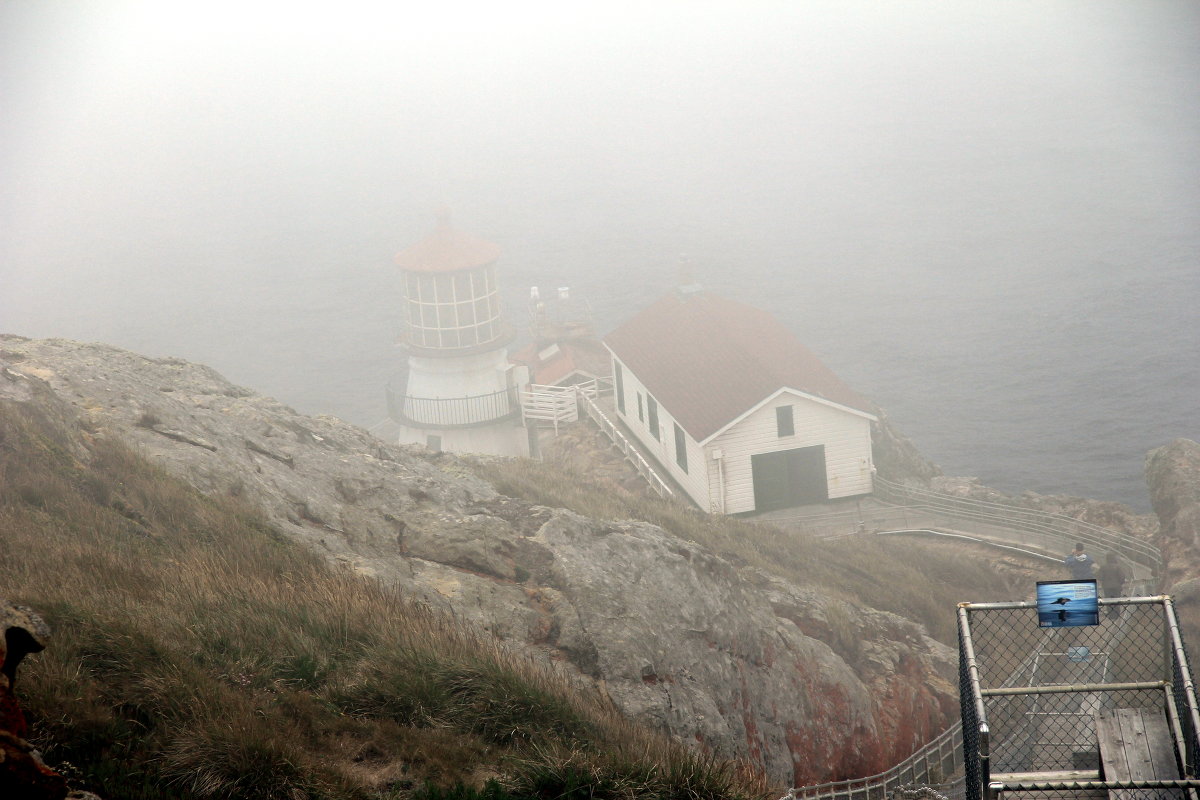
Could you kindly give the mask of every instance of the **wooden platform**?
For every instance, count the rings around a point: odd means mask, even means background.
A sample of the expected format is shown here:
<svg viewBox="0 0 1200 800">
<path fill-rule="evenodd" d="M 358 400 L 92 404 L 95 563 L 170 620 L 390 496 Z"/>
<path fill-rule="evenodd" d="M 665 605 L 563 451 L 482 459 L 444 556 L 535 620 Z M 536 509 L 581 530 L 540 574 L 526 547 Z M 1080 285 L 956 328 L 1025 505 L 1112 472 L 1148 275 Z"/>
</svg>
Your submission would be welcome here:
<svg viewBox="0 0 1200 800">
<path fill-rule="evenodd" d="M 1174 747 L 1165 714 L 1161 709 L 1139 708 L 1100 709 L 1095 715 L 1102 771 L 1105 779 L 1111 781 L 1171 780 L 1180 778 Z M 1109 792 L 1110 800 L 1147 800 L 1182 796 L 1181 790 L 1140 790 L 1114 789 Z"/>
</svg>

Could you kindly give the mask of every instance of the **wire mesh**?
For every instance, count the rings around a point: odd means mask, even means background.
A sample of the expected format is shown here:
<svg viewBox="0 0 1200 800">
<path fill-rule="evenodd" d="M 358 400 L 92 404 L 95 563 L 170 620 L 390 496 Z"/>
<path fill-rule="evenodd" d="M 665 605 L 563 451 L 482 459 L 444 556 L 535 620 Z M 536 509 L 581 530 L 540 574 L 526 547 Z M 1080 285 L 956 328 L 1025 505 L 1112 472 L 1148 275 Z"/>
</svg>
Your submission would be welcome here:
<svg viewBox="0 0 1200 800">
<path fill-rule="evenodd" d="M 1117 784 L 1098 782 L 1079 782 L 1069 786 L 1032 785 L 1020 784 L 1007 785 L 998 792 L 998 800 L 1194 800 L 1194 790 L 1184 786 L 1173 787 L 1161 786 L 1139 786 L 1135 788 L 1118 788 Z"/>
<path fill-rule="evenodd" d="M 1168 727 L 1180 776 L 1194 778 L 1200 725 L 1191 675 L 1169 599 L 1160 597 L 1102 600 L 1100 625 L 1039 629 L 1034 603 L 966 604 L 960 615 L 960 687 L 963 714 L 966 797 L 971 800 L 989 796 L 991 780 L 1004 784 L 1003 797 L 1053 800 L 1064 793 L 1077 800 L 1091 793 L 1104 800 L 1145 800 L 1184 796 L 1185 787 L 1097 784 L 1103 777 L 1096 720 L 1115 709 L 1144 709 Z M 1029 784 L 1038 775 L 1053 775 L 1059 782 Z"/>
</svg>

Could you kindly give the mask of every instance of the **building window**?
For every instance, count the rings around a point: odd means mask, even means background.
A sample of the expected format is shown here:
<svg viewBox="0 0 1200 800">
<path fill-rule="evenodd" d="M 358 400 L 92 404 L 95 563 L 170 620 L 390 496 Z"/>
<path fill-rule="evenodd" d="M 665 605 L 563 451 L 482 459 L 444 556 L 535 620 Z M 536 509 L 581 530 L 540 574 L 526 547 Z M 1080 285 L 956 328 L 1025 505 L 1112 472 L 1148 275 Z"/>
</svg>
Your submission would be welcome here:
<svg viewBox="0 0 1200 800">
<path fill-rule="evenodd" d="M 626 410 L 624 393 L 622 365 L 618 362 L 614 361 L 614 381 L 617 409 L 623 416 Z"/>
<path fill-rule="evenodd" d="M 648 427 L 650 432 L 654 439 L 660 440 L 660 436 L 658 414 L 658 406 L 656 400 L 651 396 L 647 394 L 646 399 L 647 405 Z"/>
<path fill-rule="evenodd" d="M 688 471 L 686 442 L 683 431 L 676 422 L 673 426 L 675 449 L 675 455 L 677 463 L 685 473 Z"/>
<path fill-rule="evenodd" d="M 782 437 L 794 435 L 795 431 L 794 427 L 793 408 L 791 405 L 776 407 L 777 429 L 778 437 Z"/>
<path fill-rule="evenodd" d="M 643 407 L 643 398 L 641 393 L 637 393 L 637 397 L 638 417 L 639 421 L 645 422 Z"/>
</svg>

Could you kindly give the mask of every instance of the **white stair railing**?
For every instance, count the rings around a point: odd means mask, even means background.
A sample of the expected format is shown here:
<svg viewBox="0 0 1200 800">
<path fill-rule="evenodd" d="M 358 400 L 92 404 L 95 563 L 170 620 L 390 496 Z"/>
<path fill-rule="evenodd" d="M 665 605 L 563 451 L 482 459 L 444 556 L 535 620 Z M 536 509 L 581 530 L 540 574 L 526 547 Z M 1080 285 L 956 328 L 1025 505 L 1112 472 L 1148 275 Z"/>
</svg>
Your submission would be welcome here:
<svg viewBox="0 0 1200 800">
<path fill-rule="evenodd" d="M 640 474 L 661 497 L 674 497 L 673 491 L 615 425 L 603 412 L 593 397 L 581 391 L 579 396 L 581 404 L 587 415 L 626 457 Z"/>
</svg>

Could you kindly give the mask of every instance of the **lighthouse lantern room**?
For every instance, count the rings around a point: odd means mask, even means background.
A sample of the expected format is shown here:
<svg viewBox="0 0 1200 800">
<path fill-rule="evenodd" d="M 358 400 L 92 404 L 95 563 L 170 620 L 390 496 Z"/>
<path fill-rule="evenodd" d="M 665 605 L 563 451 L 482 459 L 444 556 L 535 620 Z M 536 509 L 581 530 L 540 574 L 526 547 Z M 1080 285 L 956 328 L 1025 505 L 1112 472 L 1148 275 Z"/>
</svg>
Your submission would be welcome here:
<svg viewBox="0 0 1200 800">
<path fill-rule="evenodd" d="M 406 369 L 388 389 L 389 418 L 396 424 L 399 443 L 422 443 L 436 450 L 514 455 L 528 455 L 528 443 L 520 412 L 519 392 L 524 382 L 524 368 L 514 366 L 508 359 L 507 347 L 515 333 L 502 319 L 494 263 L 501 253 L 499 246 L 455 229 L 443 212 L 432 235 L 396 256 L 405 288 L 404 329 L 400 342 L 406 354 Z"/>
</svg>

